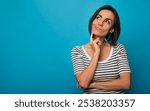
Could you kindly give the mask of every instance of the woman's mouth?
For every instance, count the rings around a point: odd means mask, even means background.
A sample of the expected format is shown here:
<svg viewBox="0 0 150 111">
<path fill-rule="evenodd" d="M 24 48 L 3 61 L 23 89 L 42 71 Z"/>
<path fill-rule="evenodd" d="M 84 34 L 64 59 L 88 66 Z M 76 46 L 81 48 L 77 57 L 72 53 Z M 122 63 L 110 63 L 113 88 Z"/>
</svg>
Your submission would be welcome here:
<svg viewBox="0 0 150 111">
<path fill-rule="evenodd" d="M 103 31 L 102 30 L 101 28 L 95 26 L 95 29 L 99 31 Z"/>
</svg>

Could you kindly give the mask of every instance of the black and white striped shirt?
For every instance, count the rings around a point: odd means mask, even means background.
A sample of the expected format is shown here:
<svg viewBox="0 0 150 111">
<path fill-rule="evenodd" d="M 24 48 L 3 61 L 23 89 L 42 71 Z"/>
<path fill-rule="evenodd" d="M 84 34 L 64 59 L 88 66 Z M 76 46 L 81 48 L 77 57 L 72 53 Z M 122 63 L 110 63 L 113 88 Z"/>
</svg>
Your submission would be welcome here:
<svg viewBox="0 0 150 111">
<path fill-rule="evenodd" d="M 97 64 L 97 69 L 96 67 L 95 73 L 93 77 L 93 82 L 96 81 L 100 81 L 98 82 L 104 81 L 108 81 L 119 78 L 119 75 L 124 72 L 130 72 L 130 68 L 128 62 L 126 51 L 125 47 L 121 44 L 117 44 L 111 48 L 111 50 L 107 59 L 103 61 L 99 61 Z M 87 53 L 83 46 L 77 46 L 73 48 L 72 48 L 71 52 L 71 56 L 74 70 L 75 75 L 78 72 L 82 71 L 89 65 L 91 58 Z M 115 91 L 108 90 L 104 90 L 92 88 L 89 88 L 84 90 L 84 93 L 97 93 L 108 94 L 123 93 L 123 90 L 113 90 Z"/>
</svg>

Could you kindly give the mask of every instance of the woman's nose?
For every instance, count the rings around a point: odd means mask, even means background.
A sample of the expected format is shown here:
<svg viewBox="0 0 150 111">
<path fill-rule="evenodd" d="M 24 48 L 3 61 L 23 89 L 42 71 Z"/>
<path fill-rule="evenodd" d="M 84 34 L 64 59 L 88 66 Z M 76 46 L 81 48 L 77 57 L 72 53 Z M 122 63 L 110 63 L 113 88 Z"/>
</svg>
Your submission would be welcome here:
<svg viewBox="0 0 150 111">
<path fill-rule="evenodd" d="M 98 23 L 100 26 L 103 26 L 103 21 L 101 20 L 99 20 Z"/>
</svg>

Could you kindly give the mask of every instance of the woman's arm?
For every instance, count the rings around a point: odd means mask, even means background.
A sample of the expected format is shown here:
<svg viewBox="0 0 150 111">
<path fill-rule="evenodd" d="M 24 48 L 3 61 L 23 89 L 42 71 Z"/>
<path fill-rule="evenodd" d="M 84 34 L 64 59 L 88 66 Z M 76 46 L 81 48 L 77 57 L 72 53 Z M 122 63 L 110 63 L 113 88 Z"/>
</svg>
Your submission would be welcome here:
<svg viewBox="0 0 150 111">
<path fill-rule="evenodd" d="M 100 50 L 101 42 L 99 38 L 98 38 L 94 40 L 93 39 L 93 31 L 90 36 L 90 43 L 93 48 L 94 52 L 93 56 L 89 64 L 84 70 L 84 71 L 76 73 L 77 83 L 78 81 L 78 86 L 84 89 L 88 88 L 90 83 L 91 83 L 92 78 L 93 80 L 93 76 L 95 72 L 95 71 L 99 58 L 100 54 Z"/>
<path fill-rule="evenodd" d="M 106 90 L 114 90 L 129 89 L 130 87 L 130 72 L 124 72 L 120 74 L 120 78 L 114 80 L 103 82 L 94 82 L 89 85 L 89 88 L 103 89 Z"/>
<path fill-rule="evenodd" d="M 95 72 L 95 71 L 97 64 L 99 56 L 100 55 L 95 53 L 89 64 L 84 70 L 83 72 L 80 72 L 76 74 L 76 76 L 79 87 L 84 88 L 82 89 L 88 88 L 91 81 Z"/>
</svg>

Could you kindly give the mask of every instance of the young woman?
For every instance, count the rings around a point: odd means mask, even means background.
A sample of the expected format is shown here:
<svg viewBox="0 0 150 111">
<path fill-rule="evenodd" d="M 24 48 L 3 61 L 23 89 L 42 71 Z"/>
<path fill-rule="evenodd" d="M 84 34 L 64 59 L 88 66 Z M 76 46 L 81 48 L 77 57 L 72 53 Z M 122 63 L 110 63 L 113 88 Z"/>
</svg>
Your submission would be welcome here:
<svg viewBox="0 0 150 111">
<path fill-rule="evenodd" d="M 109 93 L 113 94 L 118 93 L 123 93 L 124 88 L 125 89 L 129 89 L 130 85 L 130 69 L 125 48 L 122 44 L 118 44 L 116 43 L 119 37 L 120 31 L 120 22 L 118 14 L 115 9 L 111 6 L 107 5 L 100 7 L 93 15 L 90 20 L 89 24 L 90 40 L 87 44 L 81 46 L 77 46 L 72 49 L 71 52 L 72 61 L 74 69 L 74 71 L 77 81 L 77 85 L 78 87 L 83 89 L 85 94 L 86 93 L 100 93 L 105 94 Z"/>
</svg>

